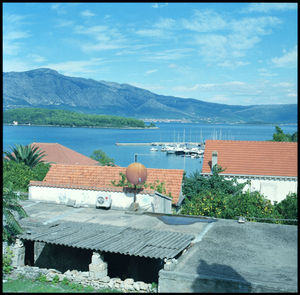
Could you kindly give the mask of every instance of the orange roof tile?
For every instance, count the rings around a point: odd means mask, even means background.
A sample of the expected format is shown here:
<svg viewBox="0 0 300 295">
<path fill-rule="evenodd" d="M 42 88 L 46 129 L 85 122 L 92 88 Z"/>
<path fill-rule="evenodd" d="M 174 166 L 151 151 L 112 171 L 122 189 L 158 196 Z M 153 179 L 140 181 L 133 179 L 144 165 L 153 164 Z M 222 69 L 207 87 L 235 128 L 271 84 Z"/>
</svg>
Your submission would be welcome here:
<svg viewBox="0 0 300 295">
<path fill-rule="evenodd" d="M 271 176 L 282 176 L 297 177 L 297 142 L 282 142 L 260 141 L 244 141 L 222 140 L 206 140 L 203 164 L 202 173 L 210 173 L 211 171 L 212 151 L 218 151 L 217 163 L 223 168 L 226 169 L 223 174 L 256 175 Z"/>
<path fill-rule="evenodd" d="M 56 143 L 37 143 L 35 142 L 31 144 L 35 146 L 36 146 L 40 149 L 45 152 L 46 156 L 42 159 L 46 162 L 52 162 L 60 164 L 83 165 L 99 165 L 99 162 L 86 156 L 79 153 L 60 144 Z"/>
<path fill-rule="evenodd" d="M 31 181 L 30 185 L 54 186 L 61 187 L 69 186 L 71 188 L 77 188 L 79 187 L 92 189 L 93 188 L 107 188 L 105 189 L 117 188 L 110 182 L 115 180 L 117 184 L 121 178 L 120 173 L 126 174 L 126 167 L 97 166 L 75 165 L 53 164 L 42 182 Z M 176 169 L 161 169 L 147 168 L 147 179 L 146 184 L 154 183 L 158 180 L 164 182 L 166 191 L 165 195 L 172 194 L 172 203 L 177 205 L 181 194 L 181 188 L 184 170 Z"/>
</svg>

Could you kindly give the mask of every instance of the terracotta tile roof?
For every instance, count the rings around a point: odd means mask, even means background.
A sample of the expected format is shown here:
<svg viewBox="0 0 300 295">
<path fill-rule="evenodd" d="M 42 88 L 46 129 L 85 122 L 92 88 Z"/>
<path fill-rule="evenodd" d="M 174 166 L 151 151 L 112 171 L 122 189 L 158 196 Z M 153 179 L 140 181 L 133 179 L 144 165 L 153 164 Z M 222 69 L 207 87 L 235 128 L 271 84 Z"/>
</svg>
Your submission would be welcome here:
<svg viewBox="0 0 300 295">
<path fill-rule="evenodd" d="M 297 142 L 281 142 L 259 141 L 243 141 L 221 140 L 206 140 L 203 164 L 202 173 L 210 173 L 211 169 L 212 151 L 218 151 L 218 163 L 222 168 L 226 168 L 223 174 L 256 175 L 271 176 L 282 176 L 297 177 Z"/>
<path fill-rule="evenodd" d="M 43 151 L 45 151 L 46 156 L 42 159 L 47 162 L 52 162 L 60 164 L 82 165 L 99 165 L 99 162 L 92 159 L 73 150 L 62 145 L 58 143 L 39 143 L 35 142 L 31 144 L 37 146 Z"/>
<path fill-rule="evenodd" d="M 117 183 L 121 178 L 120 173 L 126 174 L 126 167 L 97 166 L 75 165 L 53 164 L 42 182 L 36 181 L 31 181 L 30 185 L 52 186 L 63 187 L 78 188 L 78 187 L 91 189 L 95 188 L 108 189 L 120 189 L 112 185 L 111 181 L 115 180 Z M 170 192 L 172 196 L 172 203 L 177 204 L 181 194 L 181 188 L 184 170 L 174 169 L 161 169 L 147 168 L 147 179 L 146 183 L 154 183 L 158 180 L 165 183 L 166 194 L 167 196 Z"/>
</svg>

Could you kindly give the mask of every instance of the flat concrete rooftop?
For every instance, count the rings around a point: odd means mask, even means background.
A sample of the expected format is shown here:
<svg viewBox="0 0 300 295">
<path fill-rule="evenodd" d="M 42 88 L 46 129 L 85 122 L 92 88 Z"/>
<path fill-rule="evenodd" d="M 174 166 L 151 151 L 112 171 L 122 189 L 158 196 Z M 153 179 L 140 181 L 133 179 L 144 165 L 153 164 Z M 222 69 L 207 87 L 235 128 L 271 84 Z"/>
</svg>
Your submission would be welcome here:
<svg viewBox="0 0 300 295">
<path fill-rule="evenodd" d="M 172 270 L 160 270 L 159 275 L 159 292 L 297 292 L 297 272 L 298 263 L 297 242 L 298 226 L 251 222 L 239 223 L 235 220 L 209 219 L 204 222 L 198 222 L 182 225 L 172 225 L 164 223 L 158 216 L 145 214 L 131 213 L 123 211 L 91 208 L 75 208 L 63 205 L 33 201 L 28 200 L 21 202 L 29 217 L 21 220 L 29 224 L 49 224 L 60 222 L 86 222 L 120 227 L 124 226 L 139 229 L 150 229 L 156 231 L 163 231 L 184 233 L 195 236 L 191 246 L 178 258 L 178 262 Z"/>
</svg>

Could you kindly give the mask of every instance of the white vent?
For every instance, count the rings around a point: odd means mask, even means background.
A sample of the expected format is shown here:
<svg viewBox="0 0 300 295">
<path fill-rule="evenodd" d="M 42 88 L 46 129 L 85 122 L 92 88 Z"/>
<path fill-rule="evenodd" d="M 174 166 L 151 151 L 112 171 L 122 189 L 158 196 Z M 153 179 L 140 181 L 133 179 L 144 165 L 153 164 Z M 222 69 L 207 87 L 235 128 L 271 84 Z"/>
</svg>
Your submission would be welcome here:
<svg viewBox="0 0 300 295">
<path fill-rule="evenodd" d="M 96 207 L 108 208 L 110 207 L 112 202 L 110 194 L 106 193 L 102 193 L 98 195 L 96 201 Z"/>
</svg>

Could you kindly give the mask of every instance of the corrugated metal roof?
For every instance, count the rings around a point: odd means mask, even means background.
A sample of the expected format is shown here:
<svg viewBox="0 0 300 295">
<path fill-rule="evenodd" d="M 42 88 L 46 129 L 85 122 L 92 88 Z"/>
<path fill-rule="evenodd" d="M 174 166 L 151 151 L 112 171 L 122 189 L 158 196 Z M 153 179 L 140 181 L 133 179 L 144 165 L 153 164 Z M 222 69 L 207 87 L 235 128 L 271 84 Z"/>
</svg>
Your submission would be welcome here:
<svg viewBox="0 0 300 295">
<path fill-rule="evenodd" d="M 170 231 L 157 231 L 149 229 L 139 229 L 130 227 L 120 226 L 103 225 L 92 223 L 66 222 L 47 226 L 43 225 L 32 229 L 30 234 L 27 232 L 19 236 L 19 239 L 43 242 L 57 245 L 61 245 L 79 248 L 109 252 L 135 256 L 140 256 L 152 258 L 173 258 L 183 250 L 189 246 L 194 237 L 193 235 Z"/>
</svg>

